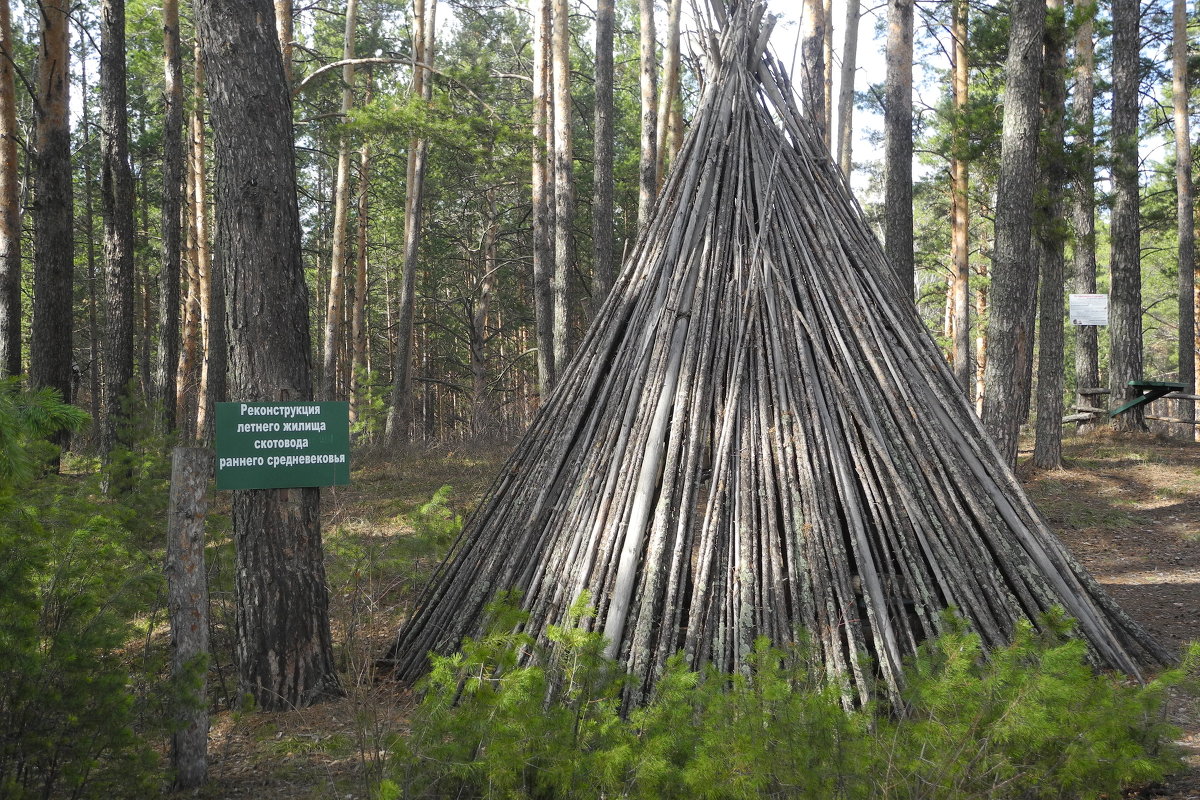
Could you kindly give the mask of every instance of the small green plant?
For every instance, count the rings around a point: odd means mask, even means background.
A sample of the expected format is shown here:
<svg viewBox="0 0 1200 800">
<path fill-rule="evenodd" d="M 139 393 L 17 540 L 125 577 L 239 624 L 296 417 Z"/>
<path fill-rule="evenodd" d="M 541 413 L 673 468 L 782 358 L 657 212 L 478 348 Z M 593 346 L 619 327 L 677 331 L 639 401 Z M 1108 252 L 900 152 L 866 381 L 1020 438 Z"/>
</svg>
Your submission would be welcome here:
<svg viewBox="0 0 1200 800">
<path fill-rule="evenodd" d="M 825 677 L 807 642 L 780 648 L 760 639 L 742 674 L 690 671 L 681 653 L 670 660 L 646 704 L 621 715 L 622 675 L 603 655 L 603 638 L 585 624 L 594 611 L 584 596 L 573 606 L 568 625 L 553 631 L 543 648 L 519 631 L 523 617 L 513 596 L 494 603 L 491 632 L 449 657 L 434 656 L 409 737 L 396 748 L 388 778 L 379 785 L 379 797 L 584 798 L 1087 798 L 1117 795 L 1122 786 L 1158 780 L 1178 764 L 1173 731 L 1160 713 L 1166 688 L 1193 680 L 1200 652 L 1195 646 L 1185 665 L 1142 687 L 1093 672 L 1083 643 L 1068 636 L 1069 624 L 1059 615 L 1018 627 L 1012 645 L 985 655 L 978 636 L 953 623 L 942 637 L 925 645 L 906 670 L 903 708 L 867 707 L 846 711 L 841 686 Z"/>
<path fill-rule="evenodd" d="M 52 475 L 36 476 L 36 458 L 52 458 L 56 449 L 45 441 L 57 431 L 79 428 L 88 417 L 47 393 L 20 394 L 12 383 L 0 387 L 0 509 L 0 661 L 0 796 L 11 798 L 65 795 L 75 797 L 142 794 L 153 791 L 155 755 L 135 730 L 139 710 L 124 652 L 134 628 L 130 621 L 158 594 L 157 565 L 125 525 L 115 505 L 97 500 L 98 480 L 76 481 Z M 13 448 L 28 448 L 21 455 L 10 452 Z"/>
</svg>

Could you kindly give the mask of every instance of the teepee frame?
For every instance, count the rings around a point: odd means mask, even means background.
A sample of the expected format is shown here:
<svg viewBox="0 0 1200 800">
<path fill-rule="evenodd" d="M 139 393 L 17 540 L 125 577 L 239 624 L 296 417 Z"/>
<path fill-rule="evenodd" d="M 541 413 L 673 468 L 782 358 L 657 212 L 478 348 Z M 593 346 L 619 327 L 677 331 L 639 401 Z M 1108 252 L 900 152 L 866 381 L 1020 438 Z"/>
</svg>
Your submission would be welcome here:
<svg viewBox="0 0 1200 800">
<path fill-rule="evenodd" d="M 943 627 L 942 610 L 953 606 L 991 648 L 1009 641 L 1016 623 L 1060 606 L 1075 618 L 1098 663 L 1131 673 L 1170 656 L 1120 610 L 1061 545 L 998 456 L 892 271 L 840 172 L 797 105 L 787 77 L 766 50 L 771 24 L 761 0 L 741 0 L 733 11 L 711 3 L 721 32 L 710 37 L 707 80 L 698 112 L 651 218 L 576 356 L 433 579 L 389 656 L 399 677 L 413 680 L 426 669 L 428 651 L 449 652 L 485 626 L 485 606 L 505 589 L 521 590 L 528 634 L 544 641 L 547 626 L 563 623 L 572 601 L 589 591 L 612 656 L 631 674 L 627 699 L 635 702 L 652 686 L 669 656 L 682 649 L 692 664 L 738 670 L 760 634 L 784 644 L 806 630 L 831 677 L 844 681 L 849 695 L 865 699 L 875 676 L 890 695 L 899 690 L 901 660 Z"/>
</svg>

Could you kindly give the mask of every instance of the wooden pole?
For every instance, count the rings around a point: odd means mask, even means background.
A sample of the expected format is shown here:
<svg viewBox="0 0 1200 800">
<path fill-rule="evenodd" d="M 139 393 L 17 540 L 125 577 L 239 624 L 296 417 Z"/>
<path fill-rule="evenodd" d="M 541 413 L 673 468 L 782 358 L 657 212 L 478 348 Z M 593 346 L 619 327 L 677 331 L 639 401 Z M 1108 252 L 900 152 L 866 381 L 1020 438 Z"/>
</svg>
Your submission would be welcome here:
<svg viewBox="0 0 1200 800">
<path fill-rule="evenodd" d="M 206 448 L 177 447 L 173 449 L 165 574 L 168 581 L 168 601 L 173 643 L 172 670 L 176 680 L 186 680 L 189 673 L 199 669 L 200 677 L 188 704 L 178 713 L 179 728 L 173 733 L 171 754 L 176 789 L 193 788 L 205 782 L 207 770 L 207 742 L 209 725 L 204 665 L 208 652 L 208 599 L 204 550 L 204 525 L 207 508 L 207 484 L 212 471 L 212 453 Z"/>
</svg>

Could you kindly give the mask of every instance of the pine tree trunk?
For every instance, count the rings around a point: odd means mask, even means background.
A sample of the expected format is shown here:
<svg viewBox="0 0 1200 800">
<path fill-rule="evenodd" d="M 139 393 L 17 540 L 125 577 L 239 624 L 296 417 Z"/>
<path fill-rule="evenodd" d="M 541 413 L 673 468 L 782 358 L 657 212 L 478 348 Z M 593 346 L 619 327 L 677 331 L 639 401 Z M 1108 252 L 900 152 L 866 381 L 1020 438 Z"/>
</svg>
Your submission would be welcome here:
<svg viewBox="0 0 1200 800">
<path fill-rule="evenodd" d="M 34 171 L 34 278 L 30 348 L 30 383 L 34 388 L 49 387 L 56 389 L 68 403 L 72 400 L 73 269 L 74 265 L 73 196 L 69 118 L 69 4 L 64 0 L 45 0 L 39 13 L 41 44 L 38 63 Z"/>
<path fill-rule="evenodd" d="M 670 0 L 668 7 L 668 26 L 664 43 L 663 72 L 656 115 L 658 121 L 655 152 L 656 160 L 656 193 L 661 188 L 668 165 L 670 121 L 673 109 L 680 92 L 680 21 L 682 0 Z"/>
<path fill-rule="evenodd" d="M 343 129 L 339 134 L 334 194 L 329 289 L 327 299 L 323 341 L 320 398 L 327 400 L 337 399 L 342 388 L 338 386 L 338 355 L 345 332 L 345 319 L 344 306 L 346 291 L 347 242 L 350 195 L 351 149 L 350 135 Z M 355 56 L 355 46 L 358 0 L 347 0 L 342 60 L 351 61 Z M 340 122 L 345 123 L 352 107 L 355 70 L 353 63 L 347 63 L 342 69 L 342 90 L 340 112 Z"/>
<path fill-rule="evenodd" d="M 101 339 L 98 312 L 100 304 L 95 232 L 93 190 L 95 184 L 91 158 L 81 158 L 84 187 L 82 230 L 86 262 L 88 358 L 88 410 L 94 420 L 100 420 L 100 404 L 102 400 L 101 377 Z M 81 92 L 86 98 L 91 91 L 87 66 L 88 60 L 86 42 L 81 38 L 78 52 Z M 80 128 L 84 141 L 91 141 L 93 133 L 91 116 L 92 104 L 83 102 L 80 117 Z M 79 402 L 80 395 L 77 389 L 75 401 Z"/>
<path fill-rule="evenodd" d="M 427 139 L 410 140 L 406 193 L 406 208 L 402 282 L 397 317 L 397 345 L 391 399 L 385 433 L 387 439 L 395 445 L 406 444 L 411 434 L 413 400 L 412 395 L 412 347 L 416 276 L 422 222 L 424 178 L 427 159 Z M 413 14 L 418 23 L 414 31 L 413 94 L 429 103 L 432 97 L 432 77 L 428 69 L 434 62 L 434 42 L 436 23 L 436 0 L 417 0 Z"/>
<path fill-rule="evenodd" d="M 1041 278 L 1039 305 L 1039 330 L 1036 435 L 1033 463 L 1038 469 L 1062 469 L 1062 437 L 1064 353 L 1064 261 L 1066 220 L 1063 196 L 1068 177 L 1064 138 L 1066 110 L 1067 33 L 1063 0 L 1046 0 L 1046 23 L 1042 80 L 1043 130 L 1040 173 L 1043 177 L 1042 207 L 1037 215 L 1036 236 Z"/>
<path fill-rule="evenodd" d="M 100 129 L 102 160 L 101 191 L 104 227 L 106 321 L 103 354 L 105 394 L 101 449 L 106 458 L 115 448 L 128 445 L 127 406 L 134 374 L 133 341 L 134 304 L 133 233 L 133 186 L 128 147 L 128 110 L 125 61 L 125 0 L 104 0 L 101 4 L 101 42 L 100 75 L 101 115 Z"/>
<path fill-rule="evenodd" d="M 480 257 L 481 273 L 477 282 L 477 293 L 471 322 L 470 347 L 472 386 L 472 435 L 476 438 L 487 436 L 492 424 L 491 401 L 487 378 L 488 370 L 487 348 L 489 339 L 489 315 L 496 284 L 497 258 L 496 246 L 498 225 L 496 213 L 495 190 L 490 188 L 486 193 L 486 205 Z"/>
<path fill-rule="evenodd" d="M 825 0 L 805 0 L 801 14 L 801 63 L 799 87 L 801 100 L 806 113 L 816 125 L 822 139 L 828 140 L 828 127 L 825 122 L 825 37 L 826 31 Z"/>
<path fill-rule="evenodd" d="M 1173 40 L 1172 47 L 1173 99 L 1176 157 L 1178 256 L 1179 350 L 1178 380 L 1185 385 L 1184 393 L 1196 394 L 1195 369 L 1195 226 L 1192 184 L 1192 151 L 1190 137 L 1189 110 L 1187 0 L 1173 0 Z M 1178 401 L 1176 417 L 1188 423 L 1195 422 L 1195 401 Z M 1196 430 L 1193 425 L 1181 425 L 1183 436 L 1189 440 L 1194 438 Z"/>
<path fill-rule="evenodd" d="M 553 225 L 550 209 L 553 192 L 547 142 L 551 140 L 550 127 L 550 99 L 553 83 L 550 70 L 551 8 L 550 0 L 530 0 L 530 9 L 533 20 L 533 141 L 531 182 L 532 186 L 533 286 L 537 351 L 538 391 L 542 399 L 547 398 L 555 383 L 553 309 L 551 286 L 554 264 L 552 245 Z"/>
<path fill-rule="evenodd" d="M 282 59 L 286 84 L 290 86 L 294 83 L 293 66 L 293 41 L 294 37 L 293 8 L 292 0 L 274 0 L 274 7 L 277 33 Z"/>
<path fill-rule="evenodd" d="M 639 230 L 648 222 L 657 192 L 656 173 L 657 111 L 657 74 L 656 37 L 653 0 L 639 0 L 640 60 L 640 97 L 641 101 L 638 223 Z"/>
<path fill-rule="evenodd" d="M 206 61 L 207 91 L 213 122 L 219 236 L 217 261 L 225 271 L 232 301 L 228 323 L 232 392 L 241 401 L 292 401 L 312 398 L 307 288 L 305 284 L 295 178 L 291 105 L 278 48 L 270 0 L 198 0 L 196 27 Z M 306 706 L 339 692 L 331 642 L 319 520 L 319 488 L 235 491 L 233 498 L 233 521 L 236 550 L 236 646 L 242 692 L 250 695 L 258 708 L 275 710 Z"/>
<path fill-rule="evenodd" d="M 912 161 L 913 150 L 912 119 L 913 0 L 888 0 L 887 72 L 884 120 L 885 132 L 885 173 L 884 244 L 887 258 L 896 271 L 903 299 L 911 299 L 914 288 Z"/>
<path fill-rule="evenodd" d="M 164 61 L 163 188 L 161 211 L 162 246 L 158 317 L 159 334 L 154 381 L 154 399 L 162 416 L 163 431 L 173 433 L 176 425 L 176 386 L 180 344 L 180 294 L 182 247 L 182 195 L 184 184 L 183 116 L 183 83 L 178 0 L 165 0 L 163 7 Z"/>
<path fill-rule="evenodd" d="M 987 326 L 984 324 L 988 313 L 988 290 L 986 282 L 988 275 L 987 258 L 982 258 L 979 263 L 979 286 L 976 292 L 976 303 L 975 307 L 977 323 L 975 346 L 975 387 L 974 396 L 976 415 L 982 418 L 983 413 L 985 390 L 985 381 L 988 353 Z"/>
<path fill-rule="evenodd" d="M 193 113 L 191 123 L 193 172 L 192 195 L 195 231 L 195 255 L 200 346 L 196 367 L 198 371 L 195 434 L 198 441 L 210 442 L 214 401 L 222 395 L 226 368 L 223 278 L 220 265 L 215 267 L 210 246 L 207 186 L 204 84 L 205 80 L 204 58 L 197 43 L 194 61 Z"/>
<path fill-rule="evenodd" d="M 983 421 L 1006 465 L 1015 466 L 1019 433 L 1029 407 L 1037 281 L 1037 265 L 1030 254 L 1040 118 L 1039 96 L 1045 14 L 1044 0 L 1019 0 L 1014 3 L 1006 73 L 1002 147 L 995 216 L 995 252 L 992 269 L 988 327 L 989 355 L 985 379 Z"/>
<path fill-rule="evenodd" d="M 575 199 L 573 175 L 572 101 L 570 92 L 569 5 L 567 0 L 554 0 L 553 9 L 552 63 L 554 89 L 553 98 L 553 117 L 554 245 L 554 270 L 552 284 L 553 306 L 553 346 L 555 375 L 561 375 L 570 357 L 569 310 L 569 277 L 574 264 L 573 228 Z"/>
<path fill-rule="evenodd" d="M 1075 41 L 1074 89 L 1072 114 L 1074 135 L 1076 139 L 1076 156 L 1071 205 L 1073 240 L 1074 289 L 1076 293 L 1089 294 L 1096 292 L 1095 173 L 1095 140 L 1093 19 L 1095 6 L 1088 0 L 1074 0 L 1078 20 Z M 1076 385 L 1078 389 L 1100 388 L 1098 353 L 1098 330 L 1096 326 L 1077 326 L 1076 331 L 1075 354 Z M 1093 396 L 1076 393 L 1076 404 L 1090 406 L 1096 404 Z M 1083 430 L 1092 426 L 1081 423 L 1078 429 Z"/>
<path fill-rule="evenodd" d="M 185 168 L 185 208 L 186 218 L 185 237 L 184 284 L 181 288 L 181 343 L 176 385 L 178 439 L 183 442 L 193 442 L 197 440 L 198 397 L 200 392 L 200 366 L 202 355 L 203 326 L 200 302 L 200 260 L 197 231 L 201 224 L 197 216 L 204 213 L 203 207 L 198 208 L 195 202 L 197 177 L 195 173 L 196 160 L 194 156 L 195 144 L 192 134 L 199 109 L 193 106 L 186 145 Z"/>
<path fill-rule="evenodd" d="M 350 419 L 352 423 L 357 422 L 362 390 L 361 381 L 367 374 L 367 335 L 366 315 L 368 288 L 368 234 L 370 218 L 369 197 L 371 161 L 370 141 L 364 141 L 360 147 L 358 192 L 356 218 L 357 223 L 356 244 L 356 263 L 354 303 L 351 319 L 352 358 L 349 387 Z"/>
<path fill-rule="evenodd" d="M 852 168 L 853 114 L 858 36 L 860 23 L 860 0 L 848 0 L 846 4 L 846 28 L 841 68 L 838 107 L 837 156 L 839 165 L 844 175 L 849 178 Z"/>
<path fill-rule="evenodd" d="M 1135 0 L 1112 0 L 1113 43 L 1111 136 L 1114 185 L 1114 198 L 1111 216 L 1110 363 L 1110 400 L 1118 406 L 1138 396 L 1138 392 L 1128 386 L 1129 381 L 1142 379 L 1142 325 L 1140 255 L 1140 203 L 1138 177 L 1138 121 L 1140 34 L 1139 3 Z M 1113 418 L 1112 425 L 1116 431 L 1133 431 L 1146 429 L 1142 406 Z"/>
<path fill-rule="evenodd" d="M 966 0 L 955 0 L 952 10 L 954 134 L 951 167 L 952 198 L 951 217 L 952 279 L 950 303 L 953 333 L 951 362 L 956 380 L 969 398 L 971 390 L 970 337 L 970 313 L 969 168 L 966 158 L 967 140 L 967 121 L 965 117 L 969 91 L 968 30 L 968 5 Z"/>
<path fill-rule="evenodd" d="M 9 377 L 21 374 L 21 234 L 22 216 L 18 175 L 17 121 L 16 116 L 17 97 L 15 89 L 13 41 L 8 0 L 0 0 L 0 377 Z"/>
<path fill-rule="evenodd" d="M 614 0 L 598 0 L 596 9 L 595 52 L 594 174 L 593 221 L 594 307 L 598 309 L 608 295 L 614 281 L 615 269 L 613 249 L 614 241 L 614 178 L 613 173 L 614 151 L 613 39 L 614 35 Z"/>
</svg>

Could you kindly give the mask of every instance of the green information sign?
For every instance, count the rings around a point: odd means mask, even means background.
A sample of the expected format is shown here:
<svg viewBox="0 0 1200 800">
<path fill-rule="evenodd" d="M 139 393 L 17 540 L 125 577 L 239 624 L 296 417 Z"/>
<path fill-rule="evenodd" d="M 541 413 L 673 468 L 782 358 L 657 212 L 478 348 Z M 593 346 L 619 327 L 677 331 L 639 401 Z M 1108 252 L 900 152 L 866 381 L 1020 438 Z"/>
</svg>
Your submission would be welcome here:
<svg viewBox="0 0 1200 800">
<path fill-rule="evenodd" d="M 347 485 L 350 481 L 349 446 L 349 404 L 345 402 L 302 402 L 254 403 L 229 402 L 216 404 L 216 469 L 217 489 L 258 489 Z"/>
</svg>

